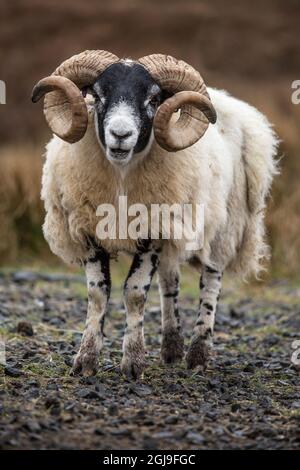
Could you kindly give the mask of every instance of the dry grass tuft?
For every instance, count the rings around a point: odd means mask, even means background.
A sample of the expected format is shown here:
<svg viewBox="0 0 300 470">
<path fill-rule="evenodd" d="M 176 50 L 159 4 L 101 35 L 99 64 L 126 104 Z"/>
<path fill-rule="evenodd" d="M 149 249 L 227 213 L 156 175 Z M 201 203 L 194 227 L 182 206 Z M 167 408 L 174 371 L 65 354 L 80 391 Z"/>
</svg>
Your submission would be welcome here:
<svg viewBox="0 0 300 470">
<path fill-rule="evenodd" d="M 44 250 L 41 226 L 43 218 L 43 206 L 40 200 L 40 186 L 42 166 L 42 158 L 40 149 L 29 146 L 21 147 L 4 147 L 0 149 L 0 216 L 1 220 L 0 227 L 0 262 L 3 264 L 21 262 L 29 259 L 34 256 L 39 256 Z"/>
</svg>

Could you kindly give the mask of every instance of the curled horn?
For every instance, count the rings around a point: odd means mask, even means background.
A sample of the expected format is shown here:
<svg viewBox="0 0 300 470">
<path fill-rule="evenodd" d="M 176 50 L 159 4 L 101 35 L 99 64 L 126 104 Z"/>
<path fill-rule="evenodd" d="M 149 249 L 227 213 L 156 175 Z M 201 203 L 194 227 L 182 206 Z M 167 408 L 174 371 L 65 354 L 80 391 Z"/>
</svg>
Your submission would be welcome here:
<svg viewBox="0 0 300 470">
<path fill-rule="evenodd" d="M 67 142 L 72 143 L 79 141 L 84 135 L 86 131 L 88 122 L 88 117 L 87 108 L 81 90 L 82 88 L 93 84 L 99 75 L 110 65 L 118 61 L 118 57 L 106 51 L 98 50 L 87 50 L 64 61 L 55 71 L 51 76 L 44 78 L 37 83 L 33 89 L 32 94 L 32 101 L 37 103 L 45 94 L 44 107 L 44 114 L 49 126 L 54 133 Z"/>
<path fill-rule="evenodd" d="M 169 151 L 177 151 L 188 147 L 192 145 L 203 136 L 207 129 L 210 122 L 215 124 L 216 120 L 216 112 L 211 102 L 203 80 L 201 76 L 193 67 L 182 61 L 177 60 L 173 57 L 159 54 L 154 54 L 141 58 L 138 62 L 143 65 L 162 88 L 174 95 L 164 101 L 158 109 L 154 121 L 154 131 L 157 142 L 164 148 Z M 170 121 L 174 112 L 180 108 L 180 116 L 176 123 Z"/>
</svg>

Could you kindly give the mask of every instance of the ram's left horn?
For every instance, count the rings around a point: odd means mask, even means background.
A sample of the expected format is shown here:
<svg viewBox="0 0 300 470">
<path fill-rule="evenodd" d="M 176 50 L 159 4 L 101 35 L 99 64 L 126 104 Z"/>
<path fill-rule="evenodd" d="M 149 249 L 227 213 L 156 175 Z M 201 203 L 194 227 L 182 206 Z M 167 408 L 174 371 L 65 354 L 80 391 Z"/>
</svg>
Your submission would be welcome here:
<svg viewBox="0 0 300 470">
<path fill-rule="evenodd" d="M 153 54 L 139 59 L 139 63 L 144 66 L 161 87 L 164 90 L 174 95 L 163 103 L 159 108 L 156 116 L 154 120 L 154 132 L 159 145 L 169 151 L 177 151 L 189 147 L 199 140 L 207 130 L 210 122 L 213 123 L 216 121 L 216 113 L 212 104 L 203 79 L 197 70 L 188 64 L 171 56 L 159 54 Z M 180 109 L 180 114 L 177 122 L 170 122 L 173 112 Z"/>
<path fill-rule="evenodd" d="M 210 123 L 216 123 L 216 112 L 211 102 L 207 97 L 196 92 L 188 91 L 183 91 L 177 93 L 162 104 L 157 111 L 154 121 L 154 131 L 156 139 L 161 146 L 167 150 L 172 151 L 182 149 L 192 144 L 199 139 L 199 128 L 202 124 L 196 118 L 190 119 L 190 115 L 187 110 L 187 106 L 193 106 L 203 113 Z M 181 116 L 175 123 L 171 122 L 172 114 L 182 107 Z M 188 114 L 188 120 L 181 119 L 184 113 Z"/>
</svg>

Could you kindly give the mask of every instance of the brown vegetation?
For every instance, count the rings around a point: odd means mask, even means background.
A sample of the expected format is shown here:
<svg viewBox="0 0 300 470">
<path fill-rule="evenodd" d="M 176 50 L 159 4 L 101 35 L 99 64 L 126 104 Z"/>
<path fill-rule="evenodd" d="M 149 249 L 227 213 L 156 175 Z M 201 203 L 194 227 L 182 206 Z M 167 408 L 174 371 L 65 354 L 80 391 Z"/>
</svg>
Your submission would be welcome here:
<svg viewBox="0 0 300 470">
<path fill-rule="evenodd" d="M 0 230 L 0 252 L 1 260 L 6 263 L 13 262 L 19 262 L 29 260 L 34 256 L 40 255 L 41 251 L 43 247 L 41 226 L 43 217 L 42 204 L 40 200 L 40 186 L 42 162 L 40 151 L 29 146 L 23 147 L 5 147 L 0 149 L 0 215 L 1 219 Z"/>
</svg>

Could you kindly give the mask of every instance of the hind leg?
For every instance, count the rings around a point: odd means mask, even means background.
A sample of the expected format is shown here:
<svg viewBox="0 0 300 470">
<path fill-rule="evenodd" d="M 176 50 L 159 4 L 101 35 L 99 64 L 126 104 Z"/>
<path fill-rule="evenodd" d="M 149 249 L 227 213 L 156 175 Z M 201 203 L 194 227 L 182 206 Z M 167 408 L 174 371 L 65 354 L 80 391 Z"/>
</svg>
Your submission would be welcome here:
<svg viewBox="0 0 300 470">
<path fill-rule="evenodd" d="M 180 319 L 178 307 L 179 283 L 179 277 L 180 277 L 178 260 L 169 256 L 165 256 L 161 258 L 160 265 L 158 269 L 160 294 L 161 299 L 162 319 L 162 334 L 161 357 L 165 363 L 173 363 L 182 359 L 184 352 L 184 341 L 181 332 Z"/>
<path fill-rule="evenodd" d="M 220 271 L 213 269 L 208 266 L 204 266 L 200 282 L 201 294 L 198 319 L 194 328 L 191 343 L 186 358 L 188 368 L 193 368 L 199 365 L 205 369 L 209 359 L 212 348 L 212 344 L 216 310 L 221 288 L 222 273 Z"/>
</svg>

